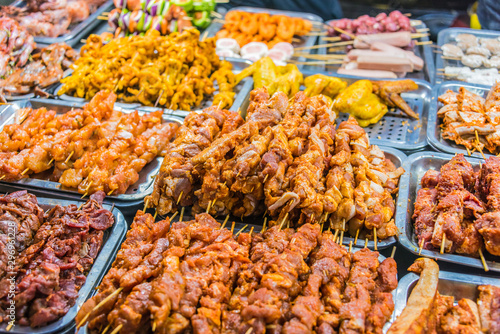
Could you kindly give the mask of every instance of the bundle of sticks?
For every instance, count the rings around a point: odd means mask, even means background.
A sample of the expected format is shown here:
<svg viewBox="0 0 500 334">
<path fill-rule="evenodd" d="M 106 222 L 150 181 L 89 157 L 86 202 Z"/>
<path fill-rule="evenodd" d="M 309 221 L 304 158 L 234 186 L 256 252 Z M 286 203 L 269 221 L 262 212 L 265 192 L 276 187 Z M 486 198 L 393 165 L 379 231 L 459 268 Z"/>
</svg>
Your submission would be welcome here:
<svg viewBox="0 0 500 334">
<path fill-rule="evenodd" d="M 438 97 L 438 101 L 444 105 L 438 110 L 437 114 L 443 121 L 441 128 L 443 138 L 454 141 L 456 144 L 465 146 L 467 150 L 477 150 L 483 154 L 484 147 L 493 154 L 498 154 L 500 145 L 500 82 L 497 82 L 490 90 L 487 95 L 486 99 L 469 91 L 465 87 L 460 87 L 458 93 L 450 90 Z"/>
<path fill-rule="evenodd" d="M 319 224 L 306 224 L 296 230 L 274 226 L 259 233 L 242 233 L 243 229 L 234 234 L 234 222 L 230 231 L 206 213 L 198 214 L 193 221 L 173 223 L 168 219 L 155 223 L 152 215 L 139 211 L 112 266 L 99 287 L 99 292 L 82 306 L 76 318 L 78 326 L 86 324 L 91 333 L 110 330 L 114 333 L 143 333 L 151 331 L 158 333 L 261 333 L 268 331 L 275 333 L 309 332 L 330 333 L 338 330 L 342 333 L 361 332 L 382 333 L 382 328 L 389 319 L 394 309 L 391 291 L 397 287 L 396 262 L 390 257 L 379 263 L 379 254 L 366 248 L 352 253 L 336 243 L 333 234 L 329 231 L 322 233 Z"/>
<path fill-rule="evenodd" d="M 300 91 L 289 101 L 285 93 L 279 92 L 270 97 L 264 87 L 251 92 L 251 99 L 245 121 L 237 114 L 209 108 L 202 113 L 189 115 L 181 128 L 175 141 L 170 145 L 159 174 L 156 179 L 153 194 L 146 198 L 146 207 L 153 203 L 160 215 L 177 211 L 179 207 L 192 205 L 195 212 L 205 211 L 214 215 L 232 214 L 241 218 L 268 212 L 277 224 L 288 220 L 297 226 L 307 223 L 328 223 L 343 234 L 348 231 L 353 237 L 386 238 L 396 234 L 396 227 L 392 218 L 394 213 L 394 201 L 392 195 L 396 193 L 399 179 L 404 170 L 396 167 L 377 146 L 370 144 L 366 133 L 353 118 L 341 123 L 335 131 L 335 115 L 324 96 L 307 97 Z"/>
<path fill-rule="evenodd" d="M 439 278 L 439 266 L 432 259 L 420 258 L 407 270 L 420 274 L 418 282 L 411 292 L 406 305 L 401 314 L 391 326 L 387 333 L 392 334 L 421 333 L 439 333 L 452 334 L 457 333 L 484 334 L 494 334 L 500 332 L 500 288 L 492 285 L 479 285 L 477 289 L 479 295 L 476 301 L 462 297 L 457 303 L 453 296 L 441 295 L 438 290 Z"/>
<path fill-rule="evenodd" d="M 59 115 L 54 110 L 25 108 L 19 111 L 17 122 L 5 126 L 0 134 L 0 180 L 17 180 L 33 174 L 38 177 L 60 182 L 65 187 L 77 190 L 85 195 L 102 190 L 109 194 L 122 194 L 139 179 L 139 172 L 150 162 L 158 156 L 163 155 L 166 146 L 174 136 L 178 124 L 163 122 L 161 110 L 140 116 L 137 111 L 125 114 L 113 109 L 116 95 L 104 91 L 99 93 L 82 109 L 75 109 Z"/>
<path fill-rule="evenodd" d="M 0 197 L 0 219 L 2 223 L 2 229 L 0 233 L 0 243 L 2 251 L 0 255 L 0 322 L 9 322 L 7 332 L 12 326 L 11 305 L 15 305 L 15 320 L 19 325 L 35 327 L 44 326 L 63 317 L 75 303 L 80 289 L 86 281 L 86 276 L 99 252 L 103 242 L 104 232 L 114 224 L 113 214 L 101 206 L 105 195 L 102 191 L 93 194 L 88 201 L 79 208 L 75 204 L 65 207 L 57 205 L 46 213 L 38 204 L 36 197 L 24 191 L 19 191 Z M 13 281 L 15 282 L 15 292 L 10 291 L 10 287 Z M 14 229 L 16 233 L 9 232 L 8 227 Z"/>
<path fill-rule="evenodd" d="M 482 252 L 484 248 L 493 255 L 500 255 L 499 234 L 500 236 L 500 187 L 500 157 L 490 157 L 482 165 L 480 171 L 476 173 L 470 163 L 466 161 L 462 154 L 458 154 L 442 167 L 440 171 L 428 170 L 421 180 L 421 188 L 418 192 L 413 217 L 414 221 L 415 233 L 421 249 L 440 249 L 441 253 L 448 252 L 483 257 Z"/>
</svg>

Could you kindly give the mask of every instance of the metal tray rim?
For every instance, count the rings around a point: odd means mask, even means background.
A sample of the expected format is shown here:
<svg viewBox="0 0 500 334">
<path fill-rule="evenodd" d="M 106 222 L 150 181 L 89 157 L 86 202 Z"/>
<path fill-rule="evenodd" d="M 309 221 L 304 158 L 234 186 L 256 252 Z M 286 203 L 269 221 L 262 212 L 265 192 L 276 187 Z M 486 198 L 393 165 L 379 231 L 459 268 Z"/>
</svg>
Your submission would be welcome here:
<svg viewBox="0 0 500 334">
<path fill-rule="evenodd" d="M 23 326 L 17 325 L 8 332 L 4 330 L 8 324 L 5 323 L 1 325 L 0 333 L 29 333 L 42 334 L 59 333 L 75 327 L 74 319 L 78 310 L 85 301 L 89 298 L 111 264 L 115 257 L 119 247 L 123 241 L 125 237 L 127 229 L 127 224 L 124 216 L 118 208 L 113 208 L 112 212 L 115 220 L 108 238 L 103 244 L 96 259 L 86 277 L 86 281 L 79 291 L 77 300 L 65 315 L 58 320 L 44 327 L 34 329 L 28 326 Z M 37 197 L 39 205 L 53 206 L 58 205 L 67 206 L 71 204 L 78 204 L 87 202 L 82 200 L 77 201 L 53 199 L 41 197 Z M 108 210 L 112 208 L 111 205 L 103 203 L 103 207 Z"/>
<path fill-rule="evenodd" d="M 435 157 L 446 159 L 450 159 L 454 156 L 444 153 L 429 151 L 423 151 L 412 154 L 408 157 L 403 167 L 405 171 L 400 180 L 399 189 L 399 196 L 396 204 L 398 208 L 395 217 L 395 222 L 399 232 L 397 237 L 400 244 L 409 251 L 416 255 L 423 256 L 457 264 L 478 268 L 483 268 L 481 260 L 468 256 L 448 253 L 442 254 L 436 251 L 422 249 L 420 255 L 418 252 L 418 245 L 408 238 L 407 233 L 409 226 L 412 222 L 409 211 L 410 183 L 410 178 L 411 168 L 415 162 L 421 159 L 431 159 Z M 488 266 L 491 271 L 500 272 L 500 263 L 486 260 Z M 475 158 L 465 157 L 469 162 L 479 164 L 480 160 Z"/>
<path fill-rule="evenodd" d="M 61 185 L 57 182 L 28 178 L 17 181 L 8 182 L 1 180 L 0 183 L 6 185 L 13 184 L 27 189 L 34 188 L 42 190 L 52 190 L 55 192 L 67 195 L 74 195 L 81 196 L 77 192 L 70 190 L 60 189 L 61 186 L 47 187 L 48 184 Z M 141 200 L 152 192 L 154 185 L 154 181 L 150 181 L 149 186 L 144 191 L 133 194 L 122 194 L 115 196 L 111 195 L 106 197 L 107 199 L 127 202 Z M 31 106 L 32 101 L 64 107 L 82 107 L 88 103 L 70 102 L 50 99 L 36 98 L 28 101 L 24 100 L 19 102 L 28 102 Z M 182 119 L 172 115 L 163 115 L 164 119 L 170 122 L 174 122 L 182 125 L 183 121 Z M 164 157 L 158 157 L 155 158 L 158 162 L 158 167 L 153 172 L 158 174 Z M 126 113 L 133 111 L 130 109 L 126 109 L 118 107 L 115 107 L 116 110 Z M 137 110 L 141 113 L 144 113 L 144 111 Z M 3 109 L 1 113 L 6 112 Z"/>
<path fill-rule="evenodd" d="M 492 88 L 486 85 L 474 84 L 461 81 L 447 81 L 434 85 L 432 91 L 432 98 L 430 103 L 430 107 L 427 125 L 427 141 L 433 148 L 439 151 L 452 154 L 459 153 L 463 153 L 464 155 L 468 155 L 467 150 L 463 147 L 453 147 L 449 144 L 452 142 L 448 140 L 444 141 L 448 144 L 443 144 L 436 135 L 436 128 L 439 127 L 439 118 L 437 117 L 438 105 L 439 103 L 438 98 L 443 87 L 459 85 L 466 87 L 470 87 L 478 89 L 490 90 Z M 478 151 L 470 154 L 478 158 L 482 158 L 482 156 Z M 485 150 L 482 152 L 487 156 L 494 156 L 489 151 Z"/>
</svg>

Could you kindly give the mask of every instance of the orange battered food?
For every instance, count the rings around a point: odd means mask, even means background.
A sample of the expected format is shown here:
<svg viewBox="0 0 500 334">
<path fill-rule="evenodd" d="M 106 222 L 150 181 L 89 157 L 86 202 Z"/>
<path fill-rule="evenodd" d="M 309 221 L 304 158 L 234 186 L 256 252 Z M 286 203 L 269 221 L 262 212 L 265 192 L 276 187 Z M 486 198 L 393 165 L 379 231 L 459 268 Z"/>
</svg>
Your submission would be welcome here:
<svg viewBox="0 0 500 334">
<path fill-rule="evenodd" d="M 270 15 L 266 13 L 251 13 L 243 11 L 231 11 L 226 14 L 224 27 L 216 34 L 216 39 L 223 38 L 232 38 L 236 40 L 241 47 L 251 42 L 265 42 L 270 49 L 276 44 L 282 42 L 286 42 L 291 43 L 293 36 L 302 36 L 310 32 L 312 28 L 311 21 L 300 18 L 296 18 L 283 15 Z"/>
</svg>

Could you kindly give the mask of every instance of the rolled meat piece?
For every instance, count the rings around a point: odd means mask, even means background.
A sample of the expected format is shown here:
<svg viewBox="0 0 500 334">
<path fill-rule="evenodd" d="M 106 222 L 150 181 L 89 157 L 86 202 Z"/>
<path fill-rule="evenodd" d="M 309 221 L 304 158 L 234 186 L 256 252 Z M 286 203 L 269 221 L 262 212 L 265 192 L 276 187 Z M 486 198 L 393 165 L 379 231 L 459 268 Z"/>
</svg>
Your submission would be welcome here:
<svg viewBox="0 0 500 334">
<path fill-rule="evenodd" d="M 271 52 L 275 50 L 278 50 L 284 52 L 287 60 L 291 58 L 294 52 L 294 48 L 292 44 L 290 43 L 285 42 L 282 42 L 275 44 L 270 51 Z"/>
<path fill-rule="evenodd" d="M 354 47 L 358 49 L 365 49 L 369 48 L 372 43 L 378 42 L 382 42 L 393 46 L 400 47 L 405 47 L 409 45 L 412 40 L 410 32 L 406 31 L 399 31 L 401 32 L 385 33 L 380 33 L 376 34 L 364 35 L 357 36 L 354 42 Z"/>
<path fill-rule="evenodd" d="M 424 63 L 423 59 L 415 55 L 413 52 L 404 50 L 386 43 L 380 42 L 372 43 L 370 49 L 376 51 L 381 51 L 390 53 L 394 56 L 399 55 L 404 55 L 413 63 L 414 70 L 419 71 L 423 69 Z"/>
<path fill-rule="evenodd" d="M 478 46 L 474 46 L 467 49 L 466 52 L 467 55 L 480 55 L 485 57 L 488 58 L 491 56 L 491 53 L 487 48 Z"/>
<path fill-rule="evenodd" d="M 463 57 L 462 55 L 461 61 L 463 65 L 473 68 L 477 68 L 482 66 L 483 64 L 487 59 L 487 58 L 481 55 L 464 55 Z"/>
<path fill-rule="evenodd" d="M 441 48 L 444 57 L 462 57 L 464 54 L 461 48 L 456 45 L 447 43 L 441 46 Z"/>
<path fill-rule="evenodd" d="M 342 74 L 356 76 L 372 78 L 398 78 L 398 76 L 393 72 L 389 71 L 377 70 L 355 69 L 340 68 L 337 72 L 337 73 Z"/>
<path fill-rule="evenodd" d="M 361 56 L 357 58 L 358 69 L 381 70 L 395 72 L 413 72 L 413 66 L 410 60 L 406 58 L 391 57 L 369 56 Z"/>
<path fill-rule="evenodd" d="M 266 44 L 261 42 L 250 42 L 242 47 L 240 53 L 244 59 L 246 56 L 251 54 L 255 54 L 259 55 L 259 58 L 266 56 L 269 50 Z"/>
<path fill-rule="evenodd" d="M 234 39 L 230 38 L 222 38 L 217 40 L 216 45 L 216 49 L 217 51 L 222 50 L 229 50 L 233 52 L 234 53 L 239 53 L 240 49 L 238 42 Z"/>
</svg>

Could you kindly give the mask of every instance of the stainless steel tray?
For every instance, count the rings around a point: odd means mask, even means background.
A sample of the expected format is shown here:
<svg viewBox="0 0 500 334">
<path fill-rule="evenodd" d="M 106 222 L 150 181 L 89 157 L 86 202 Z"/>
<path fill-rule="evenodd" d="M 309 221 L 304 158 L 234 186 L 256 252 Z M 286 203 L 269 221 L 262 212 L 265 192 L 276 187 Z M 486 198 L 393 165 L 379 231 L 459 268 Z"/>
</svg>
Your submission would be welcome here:
<svg viewBox="0 0 500 334">
<path fill-rule="evenodd" d="M 381 145 L 395 148 L 406 151 L 411 151 L 423 148 L 427 145 L 427 136 L 426 131 L 431 103 L 432 89 L 428 82 L 421 80 L 414 80 L 420 87 L 415 91 L 410 91 L 401 95 L 404 99 L 420 117 L 419 121 L 412 119 L 399 110 L 395 112 L 390 111 L 378 122 L 368 127 L 364 128 L 368 135 L 371 144 Z M 302 70 L 305 77 L 318 73 L 340 78 L 346 81 L 349 85 L 355 81 L 368 78 L 341 75 L 336 73 L 330 73 Z M 249 103 L 249 92 L 241 106 L 241 110 L 247 110 Z M 337 123 L 348 119 L 348 114 L 343 113 L 337 116 Z M 402 80 L 400 79 L 386 79 L 392 81 Z M 381 79 L 369 79 L 375 81 L 377 81 Z M 305 88 L 301 87 L 302 91 Z"/>
<path fill-rule="evenodd" d="M 13 102 L 8 105 L 0 106 L 0 131 L 2 131 L 4 126 L 14 122 L 18 110 L 25 107 L 40 108 L 44 107 L 54 110 L 58 113 L 63 113 L 73 108 L 83 107 L 84 103 L 70 103 L 66 101 L 46 99 L 34 99 L 27 101 L 28 100 Z M 107 196 L 108 200 L 131 201 L 141 200 L 147 195 L 151 193 L 153 188 L 154 182 L 153 176 L 158 173 L 163 159 L 162 157 L 157 157 L 143 168 L 139 175 L 139 180 L 128 188 L 125 194 Z M 21 186 L 29 190 L 30 189 L 50 190 L 62 194 L 78 195 L 78 192 L 62 188 L 60 183 L 33 178 L 26 178 L 18 181 L 6 182 L 8 181 L 0 181 L 0 184 Z M 173 116 L 163 115 L 165 121 L 182 124 L 183 119 Z M 114 109 L 125 113 L 129 113 L 133 110 L 116 107 Z"/>
<path fill-rule="evenodd" d="M 421 57 L 424 61 L 424 68 L 420 71 L 413 72 L 406 75 L 406 78 L 425 80 L 431 83 L 431 84 L 435 82 L 436 77 L 436 73 L 434 61 L 433 51 L 431 45 L 416 45 L 413 50 L 416 56 Z M 427 28 L 426 24 L 420 20 L 411 20 L 411 25 L 416 29 L 423 29 Z M 340 66 L 333 65 L 326 65 L 326 71 L 336 72 Z M 418 39 L 418 41 L 425 42 L 429 41 L 429 37 L 425 36 Z M 322 44 L 333 43 L 331 42 L 324 41 L 322 37 L 320 37 L 319 43 Z M 338 20 L 331 20 L 325 23 L 329 25 L 332 21 L 333 22 Z M 330 54 L 328 51 L 325 53 Z"/>
<path fill-rule="evenodd" d="M 427 123 L 427 140 L 432 147 L 439 151 L 450 153 L 450 154 L 461 153 L 468 156 L 468 153 L 465 147 L 457 144 L 450 140 L 446 140 L 442 138 L 440 125 L 441 127 L 442 121 L 437 116 L 437 112 L 442 105 L 438 101 L 438 97 L 443 94 L 448 90 L 458 92 L 459 88 L 463 87 L 472 92 L 485 97 L 490 89 L 492 87 L 474 84 L 458 81 L 451 81 L 449 82 L 444 82 L 433 87 L 433 91 L 428 122 Z M 479 158 L 483 158 L 479 151 L 471 154 Z M 486 156 L 491 155 L 488 150 L 483 150 L 483 152 Z"/>
<path fill-rule="evenodd" d="M 97 18 L 103 14 L 101 13 L 111 10 L 114 6 L 112 0 L 108 0 L 86 19 L 76 25 L 70 26 L 70 30 L 68 33 L 58 37 L 46 37 L 40 36 L 34 37 L 35 43 L 36 41 L 38 47 L 47 46 L 54 43 L 60 43 L 64 42 L 70 46 L 73 46 L 78 43 L 83 36 L 92 30 L 95 26 L 99 24 L 100 20 Z M 23 7 L 26 5 L 24 1 L 20 0 L 11 5 L 18 7 Z"/>
<path fill-rule="evenodd" d="M 233 104 L 228 110 L 238 110 L 245 98 L 245 96 L 249 94 L 253 86 L 253 80 L 250 78 L 244 78 L 234 89 L 236 95 Z M 139 103 L 130 103 L 118 102 L 114 105 L 126 109 L 139 109 L 145 111 L 152 111 L 162 109 L 168 115 L 184 117 L 191 112 L 190 111 L 176 110 L 165 108 L 158 108 L 145 106 Z M 238 73 L 243 69 L 249 66 L 251 62 L 247 60 L 232 58 L 227 58 L 225 59 L 233 64 L 233 72 Z M 75 97 L 65 94 L 59 96 L 57 93 L 61 88 L 63 84 L 59 84 L 54 90 L 53 94 L 62 100 L 72 102 L 83 103 L 87 101 L 83 98 Z M 200 111 L 208 107 L 212 106 L 213 96 L 219 92 L 216 85 L 216 91 L 210 96 L 206 96 L 200 105 L 192 109 L 195 111 Z"/>
<path fill-rule="evenodd" d="M 500 37 L 500 32 L 496 31 L 488 30 L 481 30 L 466 28 L 448 28 L 440 31 L 438 35 L 437 44 L 440 47 L 447 43 L 451 43 L 456 44 L 455 38 L 459 34 L 465 33 L 474 35 L 480 38 L 496 38 Z M 442 59 L 442 53 L 435 53 L 435 59 L 436 69 L 444 69 L 445 66 L 462 67 L 467 67 L 462 64 L 460 60 Z M 447 76 L 437 74 L 438 79 L 444 81 L 448 81 Z M 484 66 L 479 68 L 485 68 Z"/>
<path fill-rule="evenodd" d="M 406 160 L 403 166 L 406 170 L 405 174 L 401 177 L 399 188 L 399 198 L 397 202 L 396 222 L 399 232 L 398 240 L 401 245 L 414 254 L 418 255 L 419 246 L 414 234 L 413 222 L 412 217 L 414 210 L 414 204 L 416 199 L 417 193 L 420 188 L 420 180 L 427 170 L 432 169 L 439 170 L 441 166 L 448 162 L 454 156 L 448 154 L 433 152 L 419 152 L 409 156 Z M 439 251 L 428 250 L 422 249 L 420 255 L 449 262 L 477 268 L 484 268 L 480 259 L 462 255 L 446 253 L 441 255 Z M 492 271 L 500 272 L 500 258 L 485 252 L 484 255 L 489 268 Z M 472 158 L 466 158 L 472 165 L 476 171 L 479 169 L 480 160 Z"/>
<path fill-rule="evenodd" d="M 0 324 L 0 333 L 33 333 L 38 334 L 61 333 L 71 330 L 74 332 L 75 325 L 74 320 L 78 310 L 85 301 L 94 293 L 95 289 L 111 265 L 114 260 L 119 247 L 124 240 L 127 229 L 127 224 L 123 215 L 117 208 L 113 208 L 112 212 L 116 222 L 106 232 L 105 230 L 102 247 L 92 267 L 87 276 L 86 281 L 78 293 L 78 297 L 74 306 L 69 309 L 68 313 L 58 320 L 46 326 L 39 328 L 33 328 L 26 326 L 17 325 L 7 332 L 6 329 L 7 323 Z M 45 210 L 53 207 L 57 205 L 67 206 L 71 204 L 75 204 L 79 206 L 87 201 L 75 201 L 57 200 L 38 197 L 38 204 Z M 111 206 L 107 204 L 103 204 L 104 208 L 110 210 Z"/>
<path fill-rule="evenodd" d="M 323 22 L 323 19 L 317 15 L 309 13 L 296 12 L 290 11 L 280 10 L 276 10 L 264 8 L 248 7 L 243 6 L 241 7 L 234 7 L 229 11 L 243 11 L 251 13 L 267 13 L 271 15 L 285 15 L 291 17 L 297 17 L 311 21 L 316 22 Z M 317 36 L 304 36 L 300 38 L 302 42 L 294 42 L 291 44 L 295 47 L 310 47 L 316 45 Z M 213 37 L 216 33 L 222 29 L 223 23 L 213 21 L 203 34 L 209 37 Z M 302 62 L 305 61 L 305 58 L 301 57 L 297 60 Z M 303 65 L 298 65 L 298 68 L 302 68 Z M 308 49 L 303 51 L 307 53 Z"/>
<path fill-rule="evenodd" d="M 457 301 L 463 298 L 471 299 L 476 302 L 479 296 L 479 293 L 477 289 L 479 285 L 489 285 L 500 286 L 500 279 L 451 272 L 441 271 L 439 273 L 438 292 L 442 295 L 453 296 Z M 409 297 L 413 289 L 416 285 L 420 276 L 413 273 L 409 273 L 402 278 L 399 282 L 396 290 L 395 307 L 393 314 L 394 319 L 398 317 L 406 306 Z"/>
</svg>

